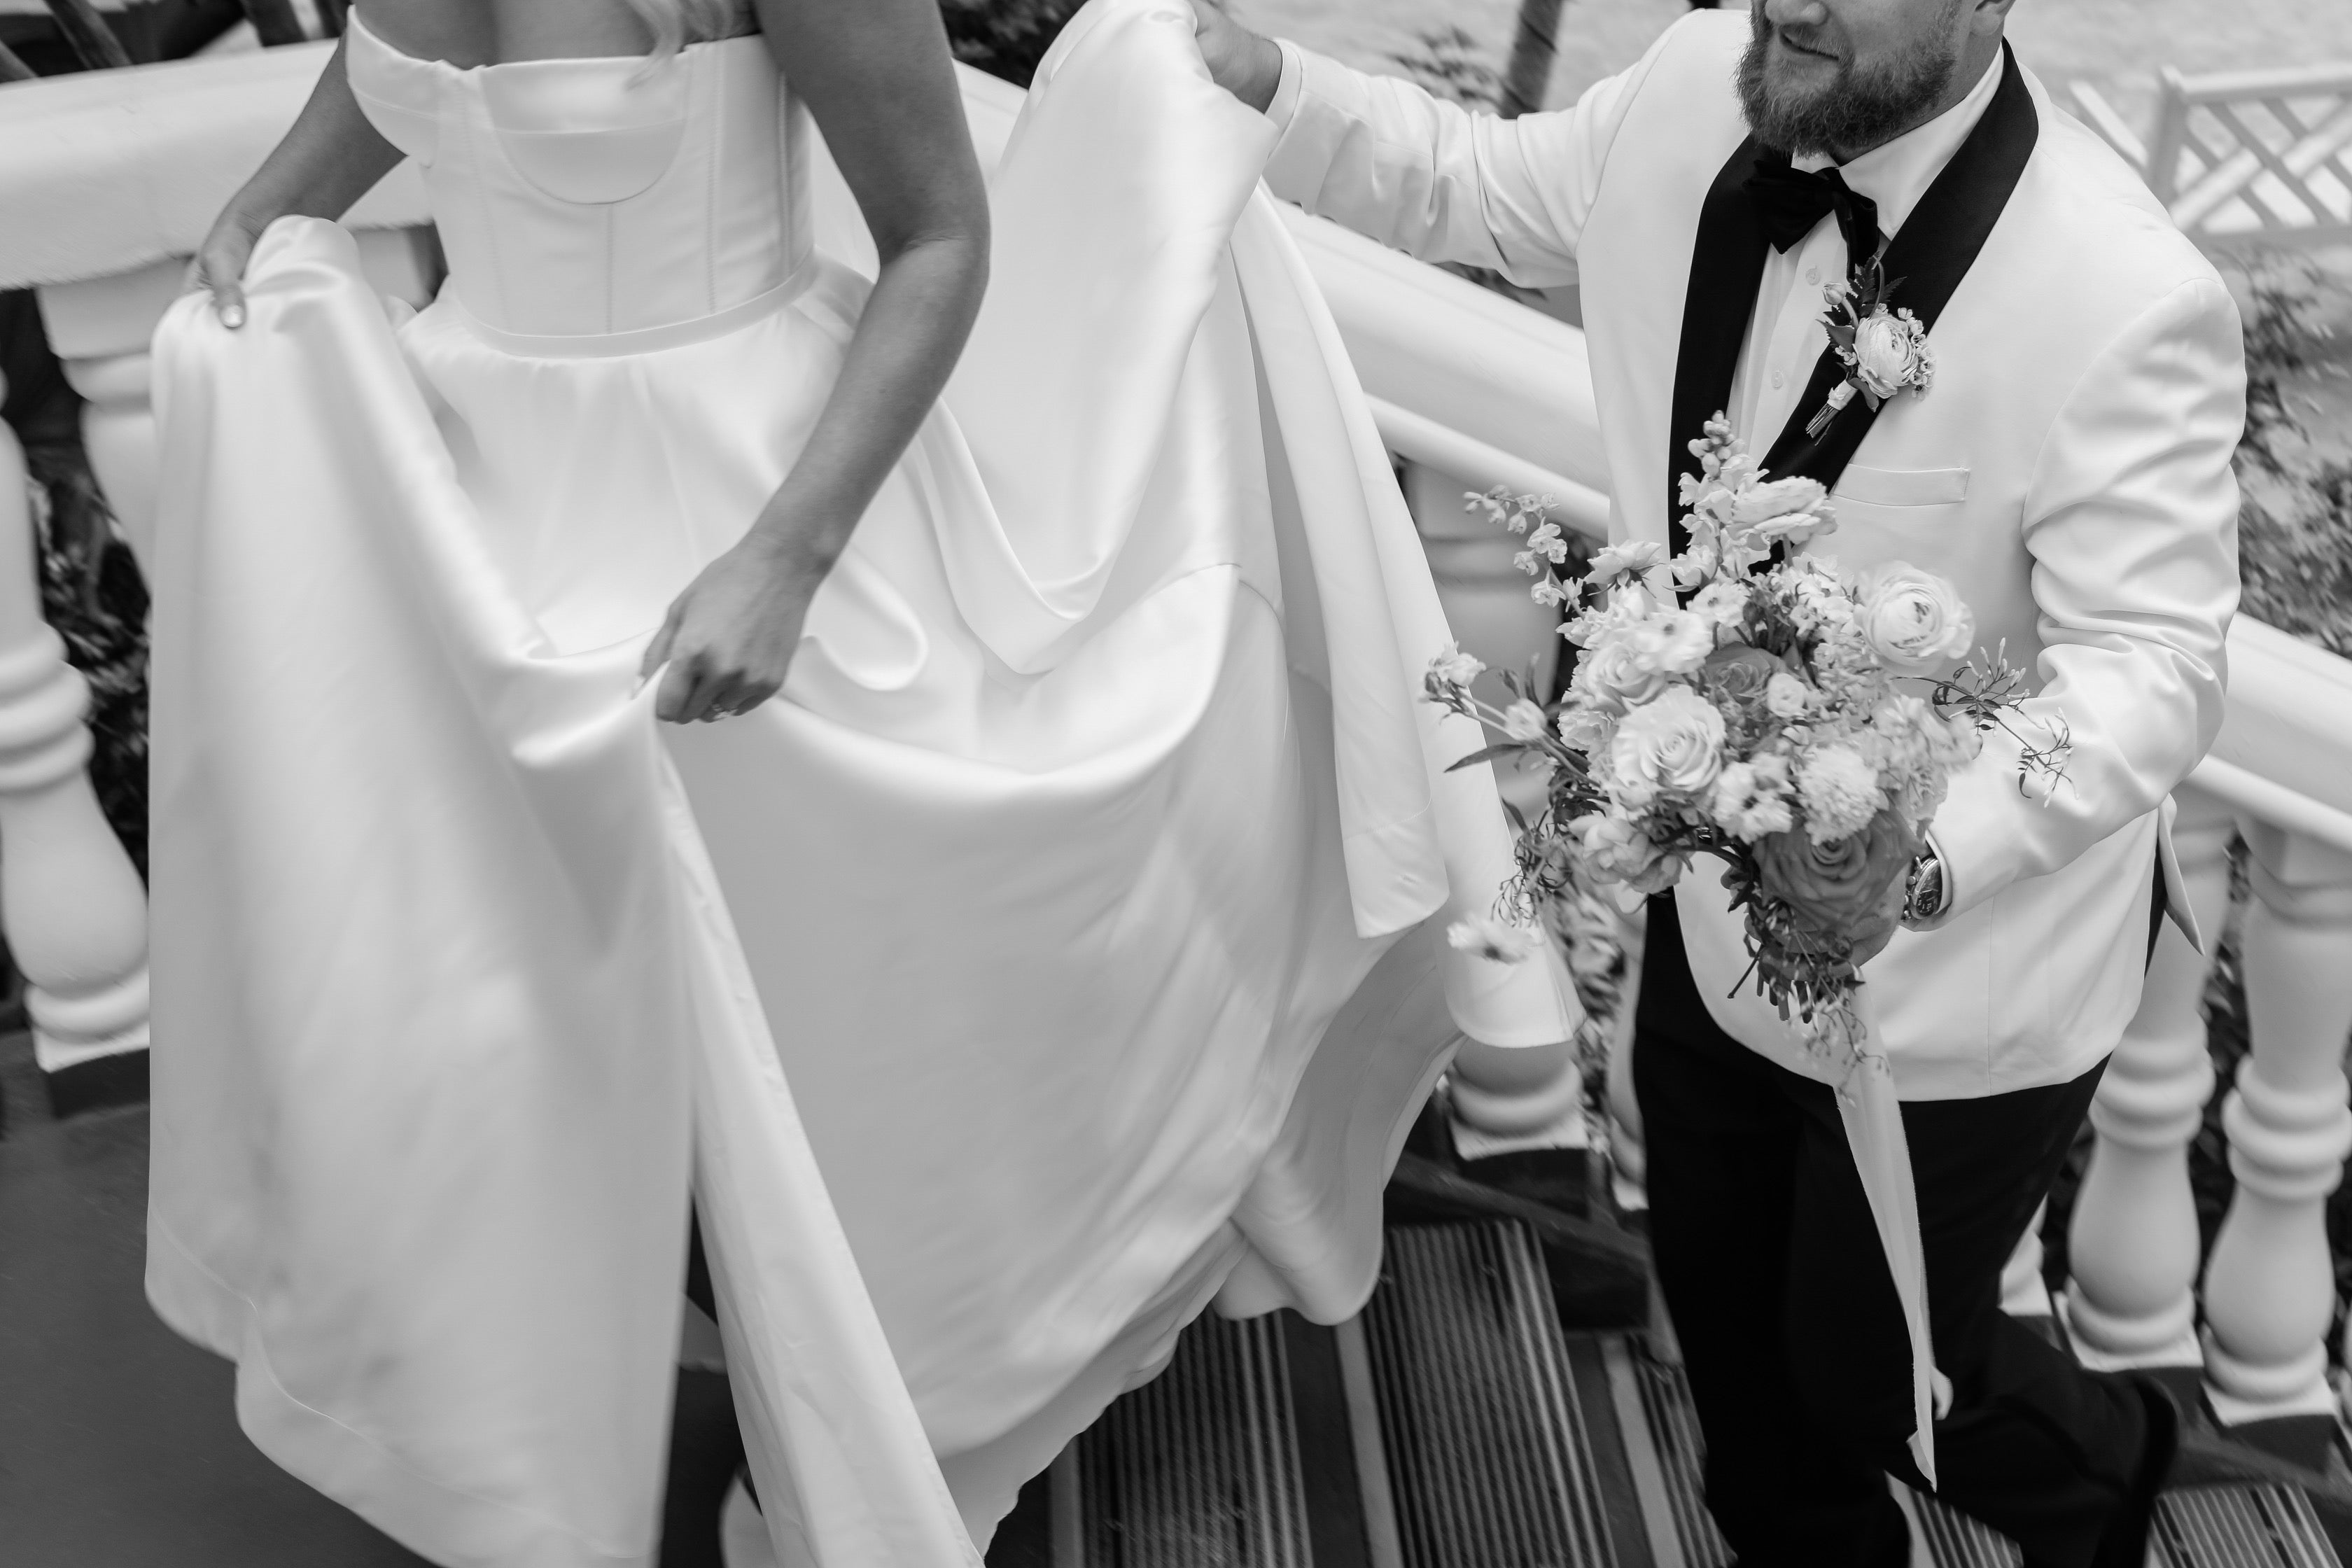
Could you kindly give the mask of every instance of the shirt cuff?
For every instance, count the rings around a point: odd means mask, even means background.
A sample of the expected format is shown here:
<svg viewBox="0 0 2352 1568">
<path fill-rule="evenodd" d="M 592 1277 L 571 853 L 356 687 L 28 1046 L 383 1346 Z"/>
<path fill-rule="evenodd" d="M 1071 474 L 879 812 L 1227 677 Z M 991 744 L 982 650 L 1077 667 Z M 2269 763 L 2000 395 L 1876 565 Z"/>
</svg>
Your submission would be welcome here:
<svg viewBox="0 0 2352 1568">
<path fill-rule="evenodd" d="M 1287 130 L 1298 106 L 1305 63 L 1299 47 L 1286 39 L 1276 39 L 1276 43 L 1282 56 L 1282 68 L 1276 89 L 1265 113 L 1278 133 Z"/>
</svg>

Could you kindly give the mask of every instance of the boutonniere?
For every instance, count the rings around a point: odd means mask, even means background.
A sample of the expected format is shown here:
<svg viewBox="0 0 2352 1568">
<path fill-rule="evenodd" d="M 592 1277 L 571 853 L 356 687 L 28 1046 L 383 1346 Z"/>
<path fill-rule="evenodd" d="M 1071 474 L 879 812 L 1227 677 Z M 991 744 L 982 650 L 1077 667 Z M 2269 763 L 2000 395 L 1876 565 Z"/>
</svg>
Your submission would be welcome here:
<svg viewBox="0 0 2352 1568">
<path fill-rule="evenodd" d="M 1821 319 L 1835 353 L 1846 368 L 1846 378 L 1832 390 L 1825 404 L 1806 425 L 1807 437 L 1817 437 L 1859 392 L 1873 410 L 1907 387 L 1916 395 L 1927 390 L 1933 380 L 1934 357 L 1927 341 L 1927 328 L 1906 309 L 1890 310 L 1887 300 L 1901 280 L 1885 281 L 1881 265 L 1874 258 L 1847 281 L 1824 288 L 1828 308 Z"/>
</svg>

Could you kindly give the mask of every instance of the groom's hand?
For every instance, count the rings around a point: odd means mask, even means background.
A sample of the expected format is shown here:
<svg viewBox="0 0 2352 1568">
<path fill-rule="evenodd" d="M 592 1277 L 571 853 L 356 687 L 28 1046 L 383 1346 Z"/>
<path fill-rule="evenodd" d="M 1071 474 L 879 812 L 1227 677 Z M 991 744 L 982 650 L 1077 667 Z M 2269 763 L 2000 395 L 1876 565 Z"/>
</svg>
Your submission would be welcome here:
<svg viewBox="0 0 2352 1568">
<path fill-rule="evenodd" d="M 1261 113 L 1269 107 L 1281 80 L 1282 57 L 1278 46 L 1238 25 L 1214 0 L 1193 0 L 1197 40 L 1213 81 Z"/>
</svg>

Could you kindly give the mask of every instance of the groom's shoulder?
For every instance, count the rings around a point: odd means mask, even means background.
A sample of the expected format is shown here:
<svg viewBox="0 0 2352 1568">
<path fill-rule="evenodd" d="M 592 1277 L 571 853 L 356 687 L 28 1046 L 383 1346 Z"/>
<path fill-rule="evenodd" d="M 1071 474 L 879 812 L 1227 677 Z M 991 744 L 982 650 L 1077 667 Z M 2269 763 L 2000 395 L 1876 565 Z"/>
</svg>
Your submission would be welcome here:
<svg viewBox="0 0 2352 1568">
<path fill-rule="evenodd" d="M 2096 134 L 2056 104 L 2037 80 L 2033 96 L 2040 122 L 2037 144 L 2012 200 L 2022 221 L 2019 240 L 2034 260 L 2032 269 L 2077 299 L 2100 301 L 2099 314 L 2137 313 L 2190 285 L 2210 285 L 2209 293 L 2225 300 L 2228 292 L 2211 261 L 2184 236 L 2134 168 Z"/>
<path fill-rule="evenodd" d="M 1659 94 L 1689 110 L 1722 104 L 1737 113 L 1736 68 L 1752 34 L 1747 11 L 1695 10 L 1668 26 L 1654 42 L 1642 62 L 1641 95 Z"/>
</svg>

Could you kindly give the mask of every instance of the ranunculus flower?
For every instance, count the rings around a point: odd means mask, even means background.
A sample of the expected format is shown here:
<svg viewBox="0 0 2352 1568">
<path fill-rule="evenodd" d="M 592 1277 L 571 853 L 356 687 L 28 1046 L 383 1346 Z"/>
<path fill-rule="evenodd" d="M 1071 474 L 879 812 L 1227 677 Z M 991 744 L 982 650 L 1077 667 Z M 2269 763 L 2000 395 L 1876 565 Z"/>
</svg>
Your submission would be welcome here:
<svg viewBox="0 0 2352 1568">
<path fill-rule="evenodd" d="M 1655 664 L 1643 659 L 1629 631 L 1618 631 L 1589 647 L 1578 662 L 1572 684 L 1602 709 L 1620 712 L 1654 699 L 1670 684 L 1670 677 Z"/>
<path fill-rule="evenodd" d="M 1856 936 L 1876 922 L 1891 884 L 1899 877 L 1916 848 L 1916 841 L 1892 812 L 1879 812 L 1853 834 L 1823 842 L 1796 830 L 1776 833 L 1757 840 L 1753 847 L 1764 893 L 1791 907 L 1802 923 L 1825 935 Z"/>
<path fill-rule="evenodd" d="M 1780 658 L 1760 648 L 1739 643 L 1729 643 L 1713 651 L 1701 667 L 1700 679 L 1717 701 L 1749 710 L 1763 703 L 1769 682 L 1777 676 L 1788 673 Z"/>
<path fill-rule="evenodd" d="M 1485 670 L 1483 663 L 1461 650 L 1456 643 L 1448 642 L 1431 663 L 1430 674 L 1451 684 L 1467 685 Z"/>
<path fill-rule="evenodd" d="M 1449 944 L 1456 950 L 1473 952 L 1487 961 L 1506 964 L 1517 964 L 1540 951 L 1544 940 L 1541 932 L 1535 929 L 1483 917 L 1454 922 L 1447 931 Z"/>
<path fill-rule="evenodd" d="M 1669 689 L 1653 701 L 1633 709 L 1620 723 L 1611 747 L 1612 772 L 1618 793 L 1631 803 L 1645 804 L 1662 792 L 1696 799 L 1712 785 L 1722 766 L 1726 731 L 1723 717 L 1711 702 L 1685 686 Z"/>
<path fill-rule="evenodd" d="M 1949 659 L 1964 657 L 1974 641 L 1973 614 L 1947 580 L 1897 560 L 1864 568 L 1855 582 L 1855 595 L 1861 605 L 1860 625 L 1874 653 L 1887 668 L 1900 674 L 1927 674 Z"/>
<path fill-rule="evenodd" d="M 1854 369 L 1867 389 L 1881 399 L 1891 397 L 1908 384 L 1927 385 L 1928 357 L 1924 337 L 1908 310 L 1896 314 L 1874 313 L 1861 320 L 1856 327 L 1853 345 Z"/>
<path fill-rule="evenodd" d="M 1877 772 L 1854 748 L 1835 742 L 1813 746 L 1799 762 L 1796 771 L 1797 789 L 1806 815 L 1806 832 L 1817 843 L 1830 842 L 1855 833 L 1881 809 L 1885 803 Z"/>
<path fill-rule="evenodd" d="M 1549 726 L 1543 710 L 1530 700 L 1521 698 L 1510 704 L 1502 713 L 1504 733 L 1514 741 L 1533 742 L 1542 739 Z"/>
<path fill-rule="evenodd" d="M 1765 701 L 1768 710 L 1776 717 L 1784 720 L 1793 720 L 1804 714 L 1810 700 L 1810 689 L 1805 681 L 1794 674 L 1784 669 L 1770 678 L 1766 686 Z"/>
</svg>

